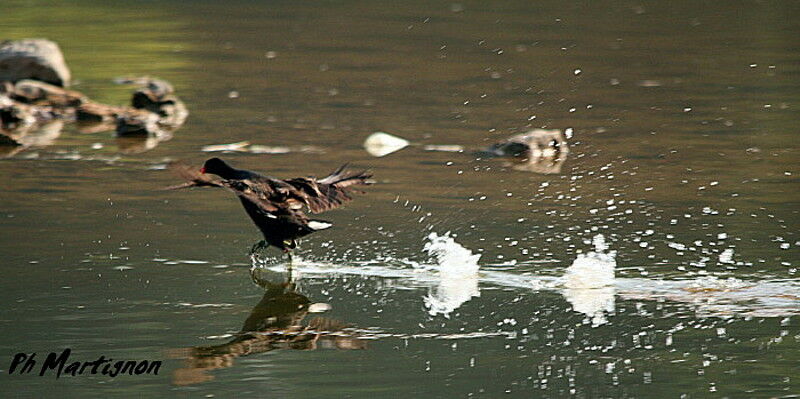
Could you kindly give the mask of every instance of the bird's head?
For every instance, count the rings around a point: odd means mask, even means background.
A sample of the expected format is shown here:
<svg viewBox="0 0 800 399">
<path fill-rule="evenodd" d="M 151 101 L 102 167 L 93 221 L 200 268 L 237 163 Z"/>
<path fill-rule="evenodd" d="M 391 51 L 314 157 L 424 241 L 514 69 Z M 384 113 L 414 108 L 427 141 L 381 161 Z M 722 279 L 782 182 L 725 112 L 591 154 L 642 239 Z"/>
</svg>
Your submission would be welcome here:
<svg viewBox="0 0 800 399">
<path fill-rule="evenodd" d="M 222 176 L 228 172 L 232 169 L 227 163 L 220 159 L 215 157 L 215 158 L 208 159 L 200 170 L 200 173 L 209 173 L 218 175 Z"/>
</svg>

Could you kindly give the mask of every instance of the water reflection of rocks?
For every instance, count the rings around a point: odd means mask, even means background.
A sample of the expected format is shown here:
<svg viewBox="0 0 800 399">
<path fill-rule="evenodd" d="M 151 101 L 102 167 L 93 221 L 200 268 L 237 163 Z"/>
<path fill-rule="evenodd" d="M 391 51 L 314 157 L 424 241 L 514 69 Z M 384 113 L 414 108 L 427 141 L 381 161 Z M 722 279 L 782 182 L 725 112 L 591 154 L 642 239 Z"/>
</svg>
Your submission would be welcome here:
<svg viewBox="0 0 800 399">
<path fill-rule="evenodd" d="M 285 281 L 273 282 L 261 277 L 262 269 L 253 268 L 251 272 L 253 282 L 266 290 L 263 297 L 254 307 L 245 321 L 239 333 L 235 334 L 233 339 L 223 344 L 210 346 L 201 346 L 171 351 L 174 357 L 185 359 L 185 365 L 173 372 L 173 383 L 177 385 L 188 385 L 208 381 L 215 378 L 207 372 L 217 369 L 232 367 L 236 358 L 280 349 L 311 350 L 322 348 L 351 350 L 356 349 L 365 349 L 367 343 L 348 328 L 347 323 L 322 317 L 314 317 L 304 323 L 308 314 L 327 310 L 327 304 L 314 304 L 305 296 L 296 291 L 296 284 L 290 277 Z"/>
</svg>

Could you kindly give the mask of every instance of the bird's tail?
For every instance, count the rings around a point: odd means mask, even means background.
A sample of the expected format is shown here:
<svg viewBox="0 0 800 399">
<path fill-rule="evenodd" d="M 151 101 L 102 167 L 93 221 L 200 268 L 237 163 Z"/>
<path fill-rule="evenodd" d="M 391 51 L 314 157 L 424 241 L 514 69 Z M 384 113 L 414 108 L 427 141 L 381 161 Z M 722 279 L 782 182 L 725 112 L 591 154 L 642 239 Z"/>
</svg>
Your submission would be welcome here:
<svg viewBox="0 0 800 399">
<path fill-rule="evenodd" d="M 317 213 L 334 208 L 351 199 L 350 192 L 354 191 L 364 193 L 360 190 L 356 190 L 351 186 L 360 185 L 368 185 L 373 183 L 372 179 L 372 174 L 366 171 L 354 172 L 346 171 L 347 163 L 326 177 L 315 181 L 318 183 L 314 189 L 319 194 L 308 198 L 308 204 L 309 208 L 313 213 Z"/>
</svg>

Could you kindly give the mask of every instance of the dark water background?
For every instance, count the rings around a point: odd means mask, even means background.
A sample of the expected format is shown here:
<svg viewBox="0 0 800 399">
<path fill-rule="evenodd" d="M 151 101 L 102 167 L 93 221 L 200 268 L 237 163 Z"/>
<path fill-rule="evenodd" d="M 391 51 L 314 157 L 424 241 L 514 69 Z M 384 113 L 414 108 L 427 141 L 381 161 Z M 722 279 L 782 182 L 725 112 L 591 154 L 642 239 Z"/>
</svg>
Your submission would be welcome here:
<svg viewBox="0 0 800 399">
<path fill-rule="evenodd" d="M 798 211 L 798 99 L 800 95 L 800 8 L 795 2 L 524 2 L 244 1 L 58 2 L 10 0 L 1 4 L 0 38 L 45 37 L 59 42 L 75 79 L 74 88 L 103 103 L 126 104 L 132 88 L 112 83 L 120 75 L 151 75 L 171 81 L 192 114 L 173 139 L 143 153 L 126 153 L 111 133 L 83 134 L 68 125 L 52 145 L 26 149 L 0 162 L 0 254 L 3 275 L 0 293 L 0 390 L 7 396 L 123 397 L 136 395 L 294 397 L 495 397 L 507 394 L 522 397 L 777 397 L 800 394 L 800 315 Z M 250 280 L 248 249 L 260 237 L 233 197 L 213 190 L 157 191 L 177 179 L 162 168 L 172 158 L 198 165 L 209 156 L 202 146 L 246 140 L 257 145 L 290 147 L 289 154 L 217 154 L 240 166 L 282 177 L 322 175 L 345 162 L 373 170 L 379 183 L 346 207 L 323 216 L 337 226 L 302 243 L 297 292 L 309 302 L 330 304 L 323 317 L 348 323 L 362 339 L 320 339 L 314 351 L 280 346 L 239 358 L 244 350 L 225 347 L 202 368 L 183 359 L 181 348 L 226 344 L 265 293 Z M 555 286 L 537 287 L 531 280 L 560 277 L 599 233 L 615 253 L 617 289 L 611 308 L 587 315 L 576 304 L 576 294 Z M 158 376 L 35 377 L 6 375 L 13 353 L 58 351 L 72 347 L 74 359 L 163 359 L 166 365 Z M 450 232 L 458 244 L 481 257 L 480 294 L 437 315 L 425 303 L 449 278 L 413 264 L 436 265 L 423 250 L 428 234 Z M 531 128 L 573 129 L 569 155 L 560 173 L 545 175 L 514 170 L 504 159 L 478 159 L 472 151 Z M 361 145 L 376 130 L 410 139 L 414 145 L 382 158 L 371 157 Z M 425 144 L 455 144 L 467 148 L 463 153 L 424 151 Z M 279 265 L 263 272 L 263 278 L 279 283 L 284 276 Z"/>
</svg>

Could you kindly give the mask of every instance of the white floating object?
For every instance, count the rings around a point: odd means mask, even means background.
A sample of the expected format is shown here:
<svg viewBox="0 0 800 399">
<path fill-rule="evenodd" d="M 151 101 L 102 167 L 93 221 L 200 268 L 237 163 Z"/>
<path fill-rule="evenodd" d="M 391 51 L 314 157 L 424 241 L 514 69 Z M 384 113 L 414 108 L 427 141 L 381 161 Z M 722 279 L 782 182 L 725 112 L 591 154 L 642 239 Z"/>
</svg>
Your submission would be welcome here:
<svg viewBox="0 0 800 399">
<path fill-rule="evenodd" d="M 311 313 L 321 313 L 329 310 L 333 308 L 332 307 L 331 305 L 327 303 L 314 303 L 310 305 L 309 304 L 308 312 Z"/>
<path fill-rule="evenodd" d="M 376 132 L 367 137 L 364 143 L 364 147 L 369 154 L 376 157 L 382 157 L 406 147 L 410 144 L 408 140 L 382 132 Z"/>
<path fill-rule="evenodd" d="M 428 151 L 451 152 L 463 152 L 465 147 L 458 145 L 425 145 L 424 150 Z"/>
<path fill-rule="evenodd" d="M 245 151 L 244 148 L 251 144 L 249 141 L 243 141 L 239 142 L 226 144 L 208 145 L 203 147 L 202 150 L 204 152 L 211 152 L 234 151 Z"/>
<path fill-rule="evenodd" d="M 291 151 L 289 147 L 277 146 L 252 145 L 251 145 L 246 150 L 250 152 L 256 154 L 283 154 L 288 153 Z"/>
</svg>

